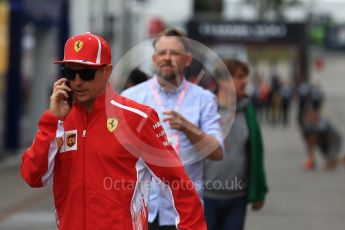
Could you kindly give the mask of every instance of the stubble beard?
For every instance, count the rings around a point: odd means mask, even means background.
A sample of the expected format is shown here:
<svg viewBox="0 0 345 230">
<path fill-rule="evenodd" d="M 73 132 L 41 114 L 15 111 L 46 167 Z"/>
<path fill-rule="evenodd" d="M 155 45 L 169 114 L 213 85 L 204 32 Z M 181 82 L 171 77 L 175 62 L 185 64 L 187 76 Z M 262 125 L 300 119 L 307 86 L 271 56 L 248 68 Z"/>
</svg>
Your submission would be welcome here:
<svg viewBox="0 0 345 230">
<path fill-rule="evenodd" d="M 179 72 L 175 67 L 173 71 L 163 71 L 163 67 L 161 68 L 158 67 L 156 70 L 156 73 L 159 78 L 160 78 L 160 82 L 165 85 L 170 86 L 168 85 L 176 87 L 180 84 L 182 73 L 181 76 Z"/>
<path fill-rule="evenodd" d="M 165 73 L 161 71 L 157 71 L 159 72 L 157 73 L 159 77 L 169 82 L 173 82 L 176 81 L 176 76 L 175 72 Z"/>
</svg>

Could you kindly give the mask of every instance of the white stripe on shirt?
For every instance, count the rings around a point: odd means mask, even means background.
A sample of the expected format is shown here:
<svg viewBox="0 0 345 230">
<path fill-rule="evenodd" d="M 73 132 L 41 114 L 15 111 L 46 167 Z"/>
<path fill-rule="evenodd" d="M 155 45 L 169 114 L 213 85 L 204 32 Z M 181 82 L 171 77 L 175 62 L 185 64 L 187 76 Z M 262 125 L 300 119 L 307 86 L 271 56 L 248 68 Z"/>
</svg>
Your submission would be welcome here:
<svg viewBox="0 0 345 230">
<path fill-rule="evenodd" d="M 138 109 L 123 105 L 113 100 L 109 103 L 113 104 L 113 105 L 126 110 L 133 112 L 145 118 L 149 117 L 148 116 L 147 114 L 139 110 Z"/>
<path fill-rule="evenodd" d="M 64 133 L 63 121 L 61 121 L 59 120 L 58 122 L 55 139 L 51 142 L 48 153 L 48 167 L 47 172 L 43 175 L 42 180 L 43 185 L 45 186 L 51 182 L 53 173 L 55 157 L 58 151 L 57 139 L 63 137 Z"/>
</svg>

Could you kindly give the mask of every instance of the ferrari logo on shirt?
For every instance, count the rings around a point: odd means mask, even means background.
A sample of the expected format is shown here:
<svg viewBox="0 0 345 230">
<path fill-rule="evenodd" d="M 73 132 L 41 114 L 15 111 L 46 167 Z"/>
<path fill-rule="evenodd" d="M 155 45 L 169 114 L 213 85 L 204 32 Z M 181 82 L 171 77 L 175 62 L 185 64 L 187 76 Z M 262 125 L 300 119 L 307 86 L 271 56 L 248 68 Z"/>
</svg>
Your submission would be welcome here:
<svg viewBox="0 0 345 230">
<path fill-rule="evenodd" d="M 109 131 L 109 132 L 113 132 L 117 127 L 119 120 L 116 118 L 108 118 L 107 121 L 107 127 Z"/>
<path fill-rule="evenodd" d="M 78 52 L 82 49 L 83 45 L 83 41 L 78 40 L 78 42 L 77 40 L 74 44 L 74 49 L 77 53 Z"/>
</svg>

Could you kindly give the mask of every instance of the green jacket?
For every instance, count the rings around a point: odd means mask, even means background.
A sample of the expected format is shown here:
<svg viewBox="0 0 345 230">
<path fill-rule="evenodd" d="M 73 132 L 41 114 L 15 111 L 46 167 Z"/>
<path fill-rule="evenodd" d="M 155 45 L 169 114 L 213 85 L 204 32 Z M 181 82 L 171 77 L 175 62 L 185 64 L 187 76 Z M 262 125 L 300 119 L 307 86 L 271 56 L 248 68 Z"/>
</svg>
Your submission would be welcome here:
<svg viewBox="0 0 345 230">
<path fill-rule="evenodd" d="M 267 186 L 265 170 L 264 163 L 264 154 L 262 137 L 259 125 L 256 116 L 254 109 L 250 104 L 246 109 L 245 113 L 246 115 L 249 132 L 249 149 L 250 153 L 249 158 L 249 180 L 248 197 L 248 201 L 252 202 L 265 200 L 265 197 L 268 191 L 268 186 Z"/>
</svg>

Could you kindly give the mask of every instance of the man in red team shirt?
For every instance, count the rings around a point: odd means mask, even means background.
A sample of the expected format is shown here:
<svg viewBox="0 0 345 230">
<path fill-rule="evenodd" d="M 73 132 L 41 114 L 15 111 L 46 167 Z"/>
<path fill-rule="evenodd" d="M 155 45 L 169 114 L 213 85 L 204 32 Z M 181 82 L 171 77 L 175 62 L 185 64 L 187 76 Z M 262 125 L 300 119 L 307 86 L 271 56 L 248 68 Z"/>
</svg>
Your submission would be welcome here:
<svg viewBox="0 0 345 230">
<path fill-rule="evenodd" d="M 64 60 L 55 62 L 62 65 L 63 77 L 55 82 L 48 109 L 39 120 L 39 130 L 31 146 L 24 154 L 22 158 L 21 174 L 24 180 L 32 187 L 42 187 L 53 181 L 54 200 L 56 211 L 57 222 L 59 229 L 147 229 L 148 203 L 150 184 L 153 175 L 171 186 L 174 202 L 178 216 L 176 223 L 178 229 L 202 230 L 206 228 L 201 202 L 177 155 L 167 139 L 156 112 L 151 108 L 120 96 L 114 92 L 108 82 L 112 70 L 110 45 L 101 37 L 90 33 L 86 33 L 69 38 L 65 45 Z"/>
</svg>

